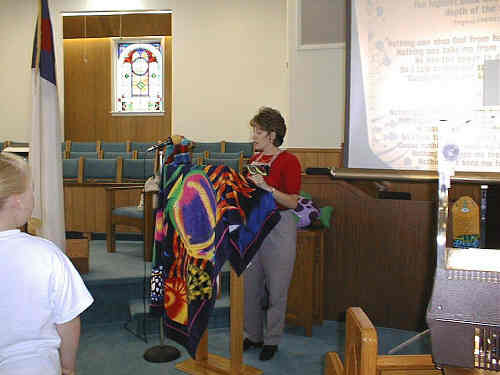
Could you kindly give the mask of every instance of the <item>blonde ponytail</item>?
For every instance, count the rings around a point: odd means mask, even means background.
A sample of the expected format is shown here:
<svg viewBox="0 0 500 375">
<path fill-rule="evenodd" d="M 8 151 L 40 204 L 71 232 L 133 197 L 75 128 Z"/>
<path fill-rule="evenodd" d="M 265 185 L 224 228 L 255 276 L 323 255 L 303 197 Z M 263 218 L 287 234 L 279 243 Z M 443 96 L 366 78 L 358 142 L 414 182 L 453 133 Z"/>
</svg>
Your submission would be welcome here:
<svg viewBox="0 0 500 375">
<path fill-rule="evenodd" d="M 29 168 L 27 162 L 22 158 L 14 154 L 4 152 L 0 152 L 0 209 L 2 209 L 7 199 L 14 194 L 22 194 L 27 190 L 29 181 Z"/>
</svg>

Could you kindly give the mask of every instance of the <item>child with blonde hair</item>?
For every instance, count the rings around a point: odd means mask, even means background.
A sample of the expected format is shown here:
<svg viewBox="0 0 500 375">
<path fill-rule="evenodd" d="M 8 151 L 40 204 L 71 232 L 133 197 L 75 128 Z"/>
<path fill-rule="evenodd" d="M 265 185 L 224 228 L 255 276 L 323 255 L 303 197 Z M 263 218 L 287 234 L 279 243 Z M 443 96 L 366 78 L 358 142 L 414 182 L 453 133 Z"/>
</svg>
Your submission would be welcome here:
<svg viewBox="0 0 500 375">
<path fill-rule="evenodd" d="M 63 252 L 50 241 L 21 232 L 18 228 L 24 225 L 30 217 L 33 209 L 33 193 L 29 168 L 25 160 L 13 154 L 2 152 L 0 156 L 0 375 L 29 375 L 42 374 L 47 375 L 74 374 L 80 334 L 80 314 L 92 304 L 93 300 L 77 271 Z"/>
</svg>

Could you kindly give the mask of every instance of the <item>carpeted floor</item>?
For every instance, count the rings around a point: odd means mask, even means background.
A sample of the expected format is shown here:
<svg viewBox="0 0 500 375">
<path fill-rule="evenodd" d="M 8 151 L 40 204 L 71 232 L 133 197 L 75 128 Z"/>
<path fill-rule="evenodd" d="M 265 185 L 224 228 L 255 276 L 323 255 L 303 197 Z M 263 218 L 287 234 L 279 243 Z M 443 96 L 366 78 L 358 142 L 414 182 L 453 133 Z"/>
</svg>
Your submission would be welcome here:
<svg viewBox="0 0 500 375">
<path fill-rule="evenodd" d="M 83 279 L 87 282 L 118 280 L 138 278 L 144 278 L 145 272 L 150 272 L 151 262 L 143 262 L 143 241 L 116 241 L 116 253 L 108 253 L 106 250 L 106 240 L 93 240 L 89 242 L 89 263 L 90 273 L 83 275 Z"/>
<path fill-rule="evenodd" d="M 147 283 L 147 276 L 150 271 L 150 263 L 144 263 L 142 259 L 142 241 L 117 241 L 117 252 L 112 254 L 106 252 L 105 241 L 95 240 L 90 242 L 90 273 L 83 278 L 96 301 L 92 307 L 82 315 L 83 326 L 77 365 L 78 375 L 103 374 L 131 375 L 144 374 L 180 374 L 184 373 L 174 368 L 176 363 L 188 359 L 189 355 L 182 347 L 166 339 L 165 343 L 177 347 L 181 352 L 181 358 L 174 362 L 160 364 L 147 362 L 142 357 L 145 350 L 159 344 L 158 323 L 149 319 L 147 342 L 124 328 L 126 321 L 129 328 L 139 334 L 136 322 L 141 322 L 142 299 Z M 262 369 L 265 374 L 284 374 L 288 375 L 303 374 L 323 374 L 324 354 L 329 351 L 337 351 L 343 355 L 345 330 L 343 322 L 325 321 L 322 326 L 313 327 L 313 337 L 305 337 L 303 328 L 287 326 L 279 351 L 271 361 L 263 362 L 258 360 L 259 350 L 255 349 L 244 354 L 244 363 Z M 227 298 L 221 300 L 211 322 L 209 330 L 209 352 L 229 358 L 229 338 Z M 394 347 L 414 336 L 417 332 L 377 327 L 380 354 L 384 354 Z M 430 354 L 430 338 L 426 336 L 402 350 L 398 354 Z"/>
<path fill-rule="evenodd" d="M 86 327 L 81 338 L 78 362 L 78 375 L 100 374 L 141 375 L 174 374 L 180 374 L 184 373 L 174 368 L 176 363 L 190 358 L 186 351 L 180 346 L 168 340 L 164 343 L 177 347 L 181 352 L 181 357 L 174 362 L 158 364 L 145 361 L 142 356 L 146 349 L 159 344 L 159 335 L 151 335 L 148 344 L 132 335 L 120 325 L 101 325 Z M 262 369 L 265 374 L 308 375 L 323 375 L 324 356 L 327 351 L 337 351 L 343 355 L 345 332 L 343 323 L 332 321 L 325 321 L 322 326 L 314 327 L 312 337 L 304 337 L 302 328 L 287 327 L 278 352 L 272 360 L 266 362 L 258 361 L 259 349 L 254 349 L 244 353 L 244 363 Z M 385 354 L 392 348 L 404 341 L 414 336 L 417 332 L 413 332 L 383 328 L 377 328 L 379 343 L 380 354 Z M 228 328 L 209 329 L 209 352 L 229 358 L 229 339 L 230 333 Z M 430 354 L 430 345 L 428 335 L 422 339 L 413 343 L 398 354 Z"/>
</svg>

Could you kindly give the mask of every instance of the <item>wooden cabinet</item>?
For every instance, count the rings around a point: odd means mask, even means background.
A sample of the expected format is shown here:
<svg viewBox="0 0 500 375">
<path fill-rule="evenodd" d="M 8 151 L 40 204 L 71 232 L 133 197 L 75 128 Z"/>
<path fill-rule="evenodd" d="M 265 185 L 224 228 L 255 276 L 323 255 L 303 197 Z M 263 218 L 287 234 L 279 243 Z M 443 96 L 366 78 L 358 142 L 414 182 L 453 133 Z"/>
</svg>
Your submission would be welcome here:
<svg viewBox="0 0 500 375">
<path fill-rule="evenodd" d="M 85 238 L 71 239 L 66 239 L 66 254 L 70 259 L 74 265 L 77 270 L 82 274 L 86 274 L 90 272 L 89 261 L 89 237 Z"/>
<path fill-rule="evenodd" d="M 305 327 L 306 336 L 312 336 L 312 324 L 321 325 L 323 321 L 323 281 L 324 275 L 323 271 L 324 255 L 324 229 L 307 229 L 297 231 L 297 252 L 293 274 L 288 294 L 286 318 L 287 322 Z"/>
</svg>

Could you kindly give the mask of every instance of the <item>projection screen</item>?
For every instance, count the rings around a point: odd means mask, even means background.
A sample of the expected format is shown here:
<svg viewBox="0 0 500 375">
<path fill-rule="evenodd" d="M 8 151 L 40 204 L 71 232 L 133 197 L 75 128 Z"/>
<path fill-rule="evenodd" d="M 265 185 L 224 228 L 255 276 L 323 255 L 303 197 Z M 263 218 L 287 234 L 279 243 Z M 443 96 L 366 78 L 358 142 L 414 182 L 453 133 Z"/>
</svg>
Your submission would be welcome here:
<svg viewBox="0 0 500 375">
<path fill-rule="evenodd" d="M 352 168 L 364 168 L 432 170 L 437 166 L 438 141 L 456 144 L 461 153 L 455 170 L 468 171 L 500 171 L 500 124 L 498 111 L 500 102 L 500 0 L 348 0 L 347 75 L 345 166 Z M 445 134 L 439 134 L 442 127 L 447 127 Z"/>
</svg>

